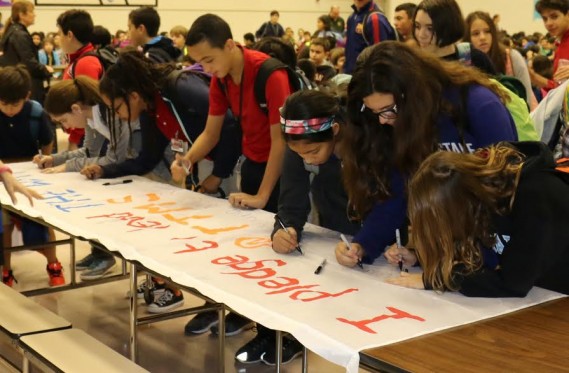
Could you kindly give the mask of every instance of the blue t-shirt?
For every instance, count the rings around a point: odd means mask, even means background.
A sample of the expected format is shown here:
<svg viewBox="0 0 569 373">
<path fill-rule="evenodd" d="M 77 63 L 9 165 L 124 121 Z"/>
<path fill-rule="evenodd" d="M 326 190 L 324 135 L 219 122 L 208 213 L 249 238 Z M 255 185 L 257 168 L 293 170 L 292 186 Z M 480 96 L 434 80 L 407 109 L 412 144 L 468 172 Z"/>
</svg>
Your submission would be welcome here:
<svg viewBox="0 0 569 373">
<path fill-rule="evenodd" d="M 518 137 L 514 122 L 507 109 L 493 92 L 482 86 L 474 85 L 469 88 L 466 99 L 467 111 L 467 123 L 463 123 L 464 133 L 464 141 L 469 152 L 502 141 L 517 141 Z M 371 263 L 384 251 L 385 247 L 395 242 L 395 230 L 403 228 L 406 223 L 407 200 L 406 195 L 406 182 L 405 177 L 395 170 L 391 176 L 391 189 L 392 197 L 375 205 L 365 219 L 361 229 L 355 236 L 353 241 L 358 243 L 364 248 L 366 255 L 362 260 L 367 263 Z M 463 148 L 462 140 L 459 134 L 458 125 L 449 113 L 440 113 L 436 123 L 440 149 L 450 151 L 461 152 Z M 453 87 L 445 90 L 442 96 L 456 108 L 461 106 L 461 94 L 458 88 Z"/>
</svg>

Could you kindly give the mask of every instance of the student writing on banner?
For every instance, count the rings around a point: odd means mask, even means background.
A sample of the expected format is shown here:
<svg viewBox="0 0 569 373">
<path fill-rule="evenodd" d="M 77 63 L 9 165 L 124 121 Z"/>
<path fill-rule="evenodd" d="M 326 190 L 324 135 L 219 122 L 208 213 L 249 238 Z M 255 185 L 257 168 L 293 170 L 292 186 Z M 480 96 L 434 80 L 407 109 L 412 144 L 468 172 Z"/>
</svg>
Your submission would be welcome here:
<svg viewBox="0 0 569 373">
<path fill-rule="evenodd" d="M 411 177 L 421 162 L 437 149 L 459 152 L 471 152 L 480 147 L 504 140 L 517 140 L 517 133 L 512 118 L 503 103 L 504 93 L 477 70 L 456 63 L 440 61 L 437 57 L 412 48 L 403 44 L 389 41 L 371 47 L 355 71 L 348 88 L 348 112 L 351 117 L 344 130 L 346 148 L 343 152 L 343 178 L 354 212 L 363 222 L 362 228 L 355 236 L 350 250 L 341 241 L 336 248 L 336 256 L 339 263 L 353 268 L 361 259 L 365 263 L 370 263 L 382 253 L 385 247 L 395 242 L 395 229 L 406 230 L 406 179 Z"/>
<path fill-rule="evenodd" d="M 400 255 L 411 265 L 419 261 L 424 273 L 414 274 L 401 273 L 401 277 L 388 279 L 389 283 L 421 289 L 453 290 L 472 297 L 525 297 L 534 285 L 569 295 L 569 232 L 566 228 L 569 223 L 569 173 L 555 169 L 557 165 L 547 145 L 537 142 L 503 143 L 469 154 L 438 152 L 426 159 L 412 179 L 409 189 L 409 213 L 413 231 L 413 244 L 407 248 L 390 247 L 385 256 L 394 264 Z"/>
</svg>

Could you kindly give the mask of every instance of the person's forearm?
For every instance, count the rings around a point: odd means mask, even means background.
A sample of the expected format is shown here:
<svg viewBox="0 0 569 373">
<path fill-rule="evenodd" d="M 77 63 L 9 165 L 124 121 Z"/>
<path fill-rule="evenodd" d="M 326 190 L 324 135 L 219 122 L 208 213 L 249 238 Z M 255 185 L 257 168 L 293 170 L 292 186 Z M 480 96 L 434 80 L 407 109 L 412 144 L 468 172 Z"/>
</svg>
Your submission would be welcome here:
<svg viewBox="0 0 569 373">
<path fill-rule="evenodd" d="M 529 70 L 530 76 L 530 78 L 533 85 L 539 88 L 544 88 L 548 86 L 550 81 L 546 78 L 536 73 L 531 69 Z"/>
<path fill-rule="evenodd" d="M 268 200 L 281 174 L 284 155 L 285 145 L 284 140 L 280 139 L 272 140 L 271 147 L 267 164 L 263 178 L 257 194 L 258 195 Z"/>
<path fill-rule="evenodd" d="M 212 135 L 204 131 L 196 140 L 192 145 L 185 158 L 189 160 L 192 164 L 196 164 L 207 156 L 211 150 L 215 147 L 219 140 L 219 136 Z"/>
</svg>

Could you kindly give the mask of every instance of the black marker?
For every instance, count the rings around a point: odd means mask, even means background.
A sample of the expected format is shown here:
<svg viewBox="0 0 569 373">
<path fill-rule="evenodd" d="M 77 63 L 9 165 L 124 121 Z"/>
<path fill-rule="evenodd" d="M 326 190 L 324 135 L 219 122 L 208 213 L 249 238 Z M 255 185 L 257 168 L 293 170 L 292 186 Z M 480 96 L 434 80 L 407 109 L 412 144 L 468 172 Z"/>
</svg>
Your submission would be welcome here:
<svg viewBox="0 0 569 373">
<path fill-rule="evenodd" d="M 276 217 L 276 218 L 280 225 L 286 233 L 290 235 L 290 233 L 287 228 L 284 224 L 282 220 L 277 216 Z M 301 249 L 299 244 L 297 244 L 296 249 L 302 256 L 303 254 L 303 253 Z"/>
<path fill-rule="evenodd" d="M 401 242 L 400 233 L 399 229 L 396 229 L 396 243 L 398 248 L 401 248 L 402 246 Z M 401 273 L 403 270 L 403 258 L 401 255 L 398 262 L 399 269 Z M 403 271 L 408 272 L 408 268 Z"/>
<path fill-rule="evenodd" d="M 323 259 L 323 260 L 319 266 L 317 268 L 314 273 L 314 274 L 318 275 L 322 270 L 326 263 L 326 259 Z"/>
<path fill-rule="evenodd" d="M 340 237 L 343 242 L 344 242 L 347 247 L 348 250 L 351 250 L 351 245 L 347 239 L 344 234 L 340 234 Z M 358 259 L 357 264 L 360 268 L 361 269 L 363 270 L 363 264 L 361 260 L 362 259 Z"/>
<path fill-rule="evenodd" d="M 123 184 L 131 183 L 134 181 L 131 179 L 127 179 L 119 181 L 107 182 L 102 184 L 103 186 L 107 186 Z"/>
</svg>

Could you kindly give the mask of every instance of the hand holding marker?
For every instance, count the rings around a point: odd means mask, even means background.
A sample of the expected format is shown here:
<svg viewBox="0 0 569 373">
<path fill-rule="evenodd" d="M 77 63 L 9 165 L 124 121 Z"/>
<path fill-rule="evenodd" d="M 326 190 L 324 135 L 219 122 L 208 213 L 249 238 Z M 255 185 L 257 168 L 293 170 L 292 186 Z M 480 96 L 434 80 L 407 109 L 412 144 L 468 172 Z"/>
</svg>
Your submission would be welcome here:
<svg viewBox="0 0 569 373">
<path fill-rule="evenodd" d="M 346 238 L 344 234 L 341 234 L 340 237 L 342 241 L 346 244 L 348 250 L 351 250 L 351 245 Z M 360 268 L 361 269 L 363 269 L 363 264 L 361 260 L 362 259 L 358 259 L 357 264 Z"/>
<path fill-rule="evenodd" d="M 282 220 L 277 216 L 276 217 L 276 218 L 279 224 L 286 233 L 290 235 L 290 233 L 286 226 L 284 224 Z M 296 249 L 302 256 L 303 254 L 303 253 L 301 249 L 299 244 L 297 244 Z"/>
</svg>

